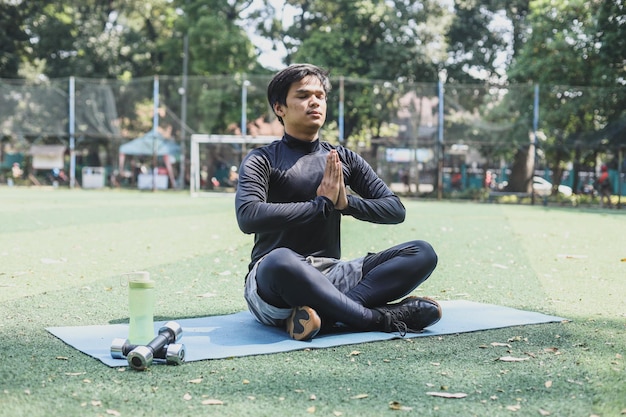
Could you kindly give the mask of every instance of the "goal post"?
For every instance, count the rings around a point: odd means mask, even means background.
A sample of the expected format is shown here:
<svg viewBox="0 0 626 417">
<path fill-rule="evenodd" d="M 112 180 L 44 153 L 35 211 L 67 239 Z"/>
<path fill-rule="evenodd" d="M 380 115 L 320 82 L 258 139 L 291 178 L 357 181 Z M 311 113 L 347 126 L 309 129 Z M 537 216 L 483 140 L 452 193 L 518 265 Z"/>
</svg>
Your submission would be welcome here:
<svg viewBox="0 0 626 417">
<path fill-rule="evenodd" d="M 242 150 L 241 155 L 245 155 L 246 149 L 267 144 L 280 139 L 280 136 L 254 136 L 232 135 L 193 134 L 192 133 L 190 140 L 190 195 L 197 196 L 201 188 L 201 177 L 200 144 L 236 144 L 241 145 Z"/>
</svg>

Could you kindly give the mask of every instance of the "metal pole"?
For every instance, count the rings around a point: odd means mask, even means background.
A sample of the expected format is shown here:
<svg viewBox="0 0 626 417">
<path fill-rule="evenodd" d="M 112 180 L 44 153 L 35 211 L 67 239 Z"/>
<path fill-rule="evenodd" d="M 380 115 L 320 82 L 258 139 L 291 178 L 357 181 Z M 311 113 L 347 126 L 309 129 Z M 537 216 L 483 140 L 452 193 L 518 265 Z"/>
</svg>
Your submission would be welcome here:
<svg viewBox="0 0 626 417">
<path fill-rule="evenodd" d="M 75 186 L 75 179 L 76 175 L 75 172 L 76 166 L 75 143 L 75 77 L 71 76 L 69 80 L 69 136 L 70 158 L 70 166 L 69 170 L 70 176 L 70 182 L 69 186 L 73 189 Z"/>
<path fill-rule="evenodd" d="M 438 103 L 438 148 L 437 152 L 438 158 L 437 190 L 437 199 L 441 201 L 443 194 L 443 176 L 444 154 L 443 150 L 444 144 L 444 83 L 443 76 L 440 76 L 438 83 L 438 96 L 439 94 Z"/>
<path fill-rule="evenodd" d="M 156 189 L 156 178 L 158 170 L 157 165 L 157 140 L 159 117 L 158 111 L 159 107 L 159 81 L 158 76 L 154 76 L 153 89 L 153 118 L 152 141 L 153 148 L 152 163 L 152 190 L 155 191 Z"/>
<path fill-rule="evenodd" d="M 180 90 L 181 96 L 181 148 L 180 161 L 179 183 L 177 188 L 181 189 L 184 188 L 185 181 L 186 161 L 185 154 L 186 156 L 186 130 L 187 108 L 187 88 L 188 80 L 187 76 L 188 70 L 188 36 L 186 33 L 183 40 L 183 64 L 182 85 Z"/>
<path fill-rule="evenodd" d="M 618 191 L 618 198 L 617 209 L 621 209 L 622 185 L 623 161 L 623 149 L 625 148 L 620 147 L 618 151 Z"/>
<path fill-rule="evenodd" d="M 344 96 L 345 92 L 344 89 L 344 77 L 340 75 L 339 105 L 338 114 L 339 141 L 340 143 L 344 143 Z"/>
<path fill-rule="evenodd" d="M 241 133 L 244 138 L 247 134 L 247 88 L 251 83 L 246 79 L 244 74 L 244 79 L 242 84 L 241 99 Z"/>
<path fill-rule="evenodd" d="M 537 136 L 539 117 L 539 85 L 535 83 L 534 90 L 533 115 L 533 143 L 532 141 L 533 149 L 533 164 L 530 177 L 531 187 L 531 204 L 534 205 L 535 203 L 535 193 L 533 187 L 533 182 L 534 172 L 536 167 L 537 155 Z"/>
</svg>

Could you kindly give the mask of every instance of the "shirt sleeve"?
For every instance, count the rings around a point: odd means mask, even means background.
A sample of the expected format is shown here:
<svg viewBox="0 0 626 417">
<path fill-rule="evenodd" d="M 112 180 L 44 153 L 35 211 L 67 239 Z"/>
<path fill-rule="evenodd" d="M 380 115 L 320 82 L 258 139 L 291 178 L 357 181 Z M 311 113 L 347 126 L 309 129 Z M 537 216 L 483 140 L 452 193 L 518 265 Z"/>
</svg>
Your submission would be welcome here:
<svg viewBox="0 0 626 417">
<path fill-rule="evenodd" d="M 305 225 L 317 220 L 327 218 L 334 209 L 333 203 L 325 197 L 318 196 L 309 201 L 299 202 L 267 202 L 271 171 L 271 164 L 268 158 L 260 152 L 253 151 L 245 158 L 240 167 L 238 184 L 235 201 L 236 215 L 239 227 L 245 234 L 280 231 L 289 228 Z"/>
<path fill-rule="evenodd" d="M 359 195 L 348 195 L 348 207 L 340 211 L 344 215 L 349 215 L 360 220 L 382 224 L 396 224 L 404 221 L 406 214 L 406 210 L 400 200 L 378 176 L 367 162 L 359 155 L 352 151 L 343 148 L 339 148 L 341 156 L 345 166 L 344 173 L 346 183 L 354 193 Z"/>
</svg>

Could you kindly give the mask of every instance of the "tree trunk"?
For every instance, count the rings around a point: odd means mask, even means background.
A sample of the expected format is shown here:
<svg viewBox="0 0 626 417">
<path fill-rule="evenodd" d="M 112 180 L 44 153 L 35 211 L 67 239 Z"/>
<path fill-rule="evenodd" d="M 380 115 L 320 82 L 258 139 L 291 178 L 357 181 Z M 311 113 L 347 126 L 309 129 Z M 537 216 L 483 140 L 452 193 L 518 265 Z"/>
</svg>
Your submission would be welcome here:
<svg viewBox="0 0 626 417">
<path fill-rule="evenodd" d="M 532 192 L 532 178 L 534 169 L 535 147 L 532 143 L 524 147 L 519 148 L 515 156 L 511 170 L 511 174 L 509 180 L 506 190 L 512 192 L 524 192 L 528 193 Z"/>
</svg>

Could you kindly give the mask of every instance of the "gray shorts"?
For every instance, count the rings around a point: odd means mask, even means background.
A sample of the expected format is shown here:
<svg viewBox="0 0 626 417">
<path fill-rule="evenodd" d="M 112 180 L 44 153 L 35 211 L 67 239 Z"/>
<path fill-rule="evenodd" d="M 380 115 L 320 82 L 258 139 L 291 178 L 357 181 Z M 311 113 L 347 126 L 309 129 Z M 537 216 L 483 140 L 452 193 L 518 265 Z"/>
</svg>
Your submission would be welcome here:
<svg viewBox="0 0 626 417">
<path fill-rule="evenodd" d="M 338 259 L 308 256 L 306 260 L 310 265 L 319 271 L 342 293 L 346 293 L 360 282 L 362 278 L 363 257 L 347 261 L 337 260 Z M 255 264 L 247 276 L 244 294 L 246 300 L 250 311 L 258 321 L 264 324 L 280 327 L 284 326 L 286 320 L 292 312 L 292 308 L 279 308 L 269 304 L 260 297 L 257 290 L 256 274 L 258 265 L 264 260 L 261 257 Z"/>
</svg>

